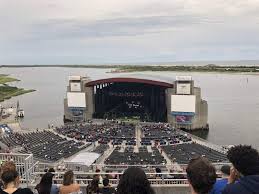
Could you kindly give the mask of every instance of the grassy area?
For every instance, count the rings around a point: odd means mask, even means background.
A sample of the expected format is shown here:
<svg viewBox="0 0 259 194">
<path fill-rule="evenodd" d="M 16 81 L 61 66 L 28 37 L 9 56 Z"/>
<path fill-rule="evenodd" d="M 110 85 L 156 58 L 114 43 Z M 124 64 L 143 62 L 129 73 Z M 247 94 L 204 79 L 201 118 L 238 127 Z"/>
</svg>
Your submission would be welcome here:
<svg viewBox="0 0 259 194">
<path fill-rule="evenodd" d="M 21 94 L 29 93 L 34 91 L 36 90 L 26 90 L 22 88 L 13 87 L 11 86 L 6 85 L 4 86 L 0 86 L 0 101 L 5 101 L 3 100 L 9 99 L 14 96 L 23 95 Z"/>
<path fill-rule="evenodd" d="M 7 84 L 5 83 L 16 81 L 21 81 L 15 78 L 9 77 L 8 76 L 8 75 L 0 74 L 0 84 Z"/>
<path fill-rule="evenodd" d="M 221 66 L 211 65 L 207 65 L 205 66 L 122 66 L 113 71 L 114 73 L 119 72 L 132 72 L 151 71 L 168 71 L 187 72 L 228 72 L 233 73 L 252 72 L 259 72 L 259 67 L 257 66 Z"/>
<path fill-rule="evenodd" d="M 46 67 L 51 68 L 55 67 L 64 68 L 109 68 L 116 69 L 112 71 L 113 73 L 122 72 L 130 72 L 151 71 L 170 71 L 195 72 L 227 72 L 232 73 L 253 72 L 259 72 L 259 67 L 255 65 L 251 66 L 219 66 L 214 64 L 210 64 L 202 66 L 196 65 L 198 66 L 190 65 L 169 65 L 171 64 L 165 65 L 111 65 L 108 64 L 104 65 L 0 65 L 0 68 L 20 68 L 33 67 L 42 68 Z"/>
<path fill-rule="evenodd" d="M 5 83 L 16 81 L 20 81 L 20 80 L 10 77 L 9 77 L 6 75 L 0 74 L 0 84 L 3 84 L 1 85 L 0 86 L 0 102 L 6 100 L 6 99 L 10 99 L 11 97 L 20 95 L 31 92 L 36 91 L 34 90 L 27 90 L 22 88 L 18 88 L 14 86 L 10 86 Z"/>
</svg>

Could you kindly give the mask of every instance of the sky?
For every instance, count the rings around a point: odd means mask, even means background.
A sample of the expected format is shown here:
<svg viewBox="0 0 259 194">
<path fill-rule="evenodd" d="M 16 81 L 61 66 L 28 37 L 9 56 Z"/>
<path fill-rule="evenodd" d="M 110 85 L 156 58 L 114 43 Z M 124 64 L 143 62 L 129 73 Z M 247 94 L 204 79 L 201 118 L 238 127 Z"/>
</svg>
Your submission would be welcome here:
<svg viewBox="0 0 259 194">
<path fill-rule="evenodd" d="M 95 64 L 118 63 L 142 63 L 157 62 L 230 60 L 252 60 L 259 59 L 259 0 L 215 0 L 211 1 L 203 0 L 75 0 L 0 0 L 0 64 Z"/>
</svg>

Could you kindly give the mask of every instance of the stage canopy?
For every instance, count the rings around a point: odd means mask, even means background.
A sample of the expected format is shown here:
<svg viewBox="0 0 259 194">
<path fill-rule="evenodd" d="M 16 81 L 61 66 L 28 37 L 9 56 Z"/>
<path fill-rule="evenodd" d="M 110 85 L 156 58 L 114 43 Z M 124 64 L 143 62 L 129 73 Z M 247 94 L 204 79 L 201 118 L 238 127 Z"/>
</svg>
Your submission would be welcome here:
<svg viewBox="0 0 259 194">
<path fill-rule="evenodd" d="M 95 162 L 95 160 L 99 158 L 100 154 L 92 152 L 82 152 L 78 154 L 74 157 L 70 159 L 65 161 L 66 162 L 78 164 L 89 166 Z"/>
</svg>

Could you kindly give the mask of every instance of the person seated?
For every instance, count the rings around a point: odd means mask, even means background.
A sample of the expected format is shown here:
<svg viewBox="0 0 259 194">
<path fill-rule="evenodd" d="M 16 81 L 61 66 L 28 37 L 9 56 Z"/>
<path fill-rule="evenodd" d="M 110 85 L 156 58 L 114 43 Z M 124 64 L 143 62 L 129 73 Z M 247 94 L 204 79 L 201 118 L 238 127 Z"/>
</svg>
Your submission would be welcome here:
<svg viewBox="0 0 259 194">
<path fill-rule="evenodd" d="M 103 188 L 100 189 L 100 193 L 105 194 L 112 194 L 116 193 L 115 189 L 114 188 L 110 186 L 109 181 L 109 179 L 108 178 L 104 178 L 103 181 Z"/>
<path fill-rule="evenodd" d="M 60 186 L 59 192 L 60 194 L 81 193 L 80 190 L 80 185 L 76 183 L 74 183 L 74 174 L 72 170 L 67 171 L 64 175 L 63 180 L 63 184 L 64 185 Z"/>
<path fill-rule="evenodd" d="M 50 172 L 48 172 L 46 173 L 42 176 L 42 178 L 40 182 L 35 188 L 38 192 L 38 194 L 57 194 L 59 193 L 59 189 L 57 185 L 53 184 L 53 176 L 55 175 Z"/>
<path fill-rule="evenodd" d="M 216 181 L 216 182 L 213 187 L 212 192 L 211 190 L 210 194 L 221 194 L 224 189 L 226 186 L 228 182 L 228 180 L 230 173 L 230 166 L 228 165 L 223 165 L 221 168 L 222 178 Z"/>
<path fill-rule="evenodd" d="M 227 157 L 232 164 L 233 166 L 231 167 L 230 174 L 228 181 L 228 184 L 223 191 L 222 194 L 258 194 L 259 192 L 259 155 L 258 151 L 250 146 L 246 145 L 238 145 L 233 147 L 228 151 L 227 156 Z"/>
<path fill-rule="evenodd" d="M 12 162 L 6 162 L 6 164 L 3 164 L 2 169 L 2 174 L 1 176 L 3 184 L 3 189 L 4 190 L 0 189 L 0 194 L 33 194 L 33 192 L 28 188 L 19 188 L 20 179 L 14 163 Z"/>
<path fill-rule="evenodd" d="M 142 169 L 134 167 L 131 167 L 126 170 L 125 171 L 120 179 L 117 189 L 117 194 L 155 194 L 155 193 L 150 184 L 145 173 Z"/>
<path fill-rule="evenodd" d="M 208 194 L 212 189 L 217 177 L 215 167 L 210 163 L 208 159 L 202 157 L 198 157 L 194 159 L 191 159 L 188 165 L 186 170 L 187 176 L 191 189 L 191 193 L 194 194 Z"/>
</svg>

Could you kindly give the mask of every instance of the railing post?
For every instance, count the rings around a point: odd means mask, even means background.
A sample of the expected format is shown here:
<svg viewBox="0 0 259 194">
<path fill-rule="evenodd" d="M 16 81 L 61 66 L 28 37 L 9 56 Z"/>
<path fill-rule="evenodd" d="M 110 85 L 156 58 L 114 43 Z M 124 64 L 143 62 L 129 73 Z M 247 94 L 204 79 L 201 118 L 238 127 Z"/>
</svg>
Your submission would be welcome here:
<svg viewBox="0 0 259 194">
<path fill-rule="evenodd" d="M 27 188 L 28 186 L 28 181 L 29 183 L 28 178 L 28 163 L 27 158 L 24 160 L 25 162 L 24 166 L 25 164 L 25 177 Z"/>
</svg>

